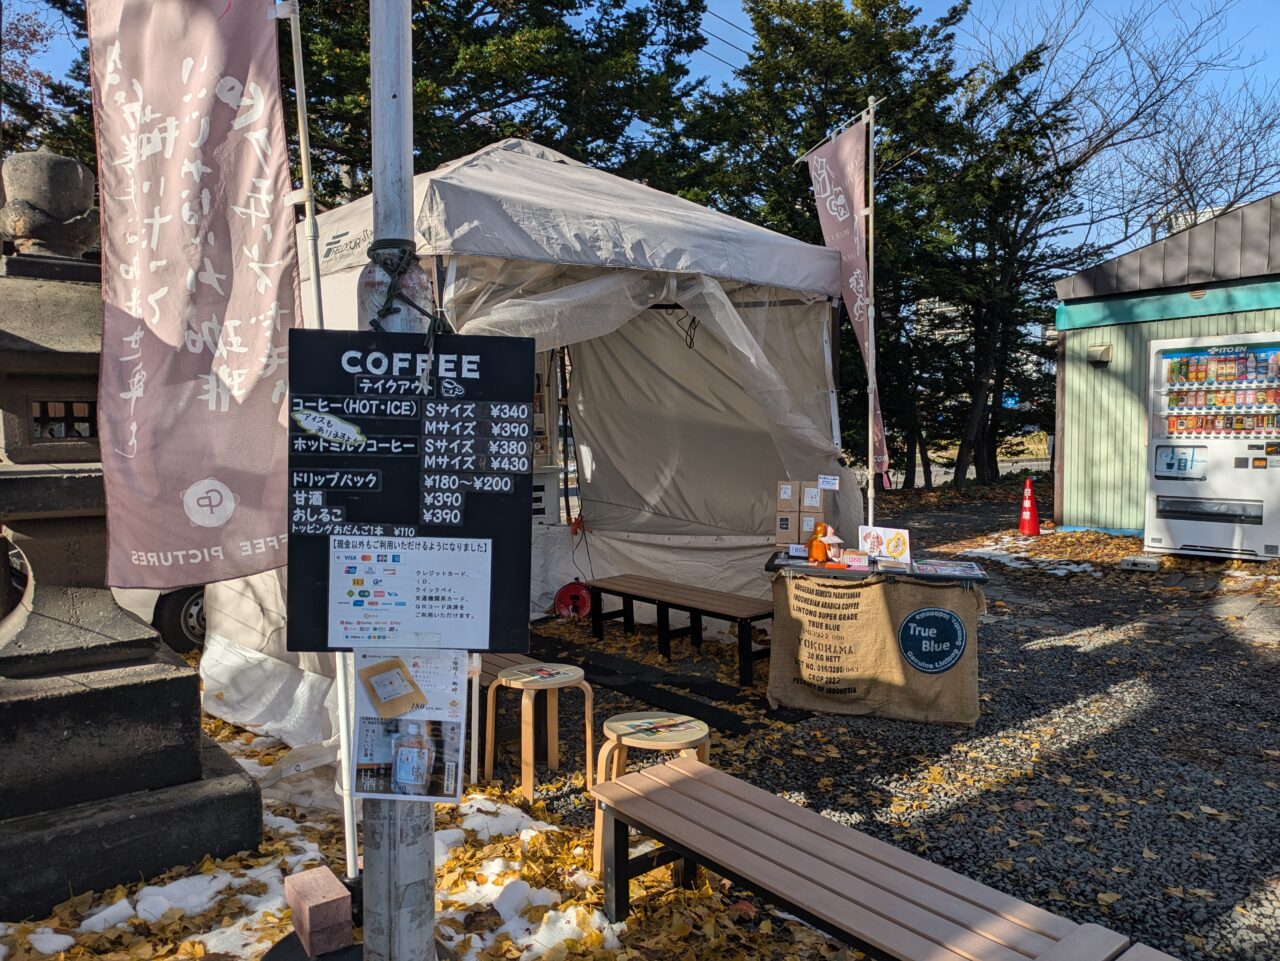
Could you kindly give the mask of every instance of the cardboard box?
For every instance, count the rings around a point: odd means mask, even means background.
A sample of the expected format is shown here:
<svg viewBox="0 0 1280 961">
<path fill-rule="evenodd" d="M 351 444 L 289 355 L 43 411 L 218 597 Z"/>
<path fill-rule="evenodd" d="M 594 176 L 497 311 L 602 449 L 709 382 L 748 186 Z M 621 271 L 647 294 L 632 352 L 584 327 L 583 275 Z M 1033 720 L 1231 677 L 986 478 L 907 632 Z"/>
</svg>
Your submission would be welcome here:
<svg viewBox="0 0 1280 961">
<path fill-rule="evenodd" d="M 824 515 L 818 513 L 802 512 L 799 516 L 799 538 L 800 542 L 805 542 L 809 540 L 815 532 L 816 524 L 825 520 Z"/>
<path fill-rule="evenodd" d="M 775 543 L 779 545 L 786 545 L 800 542 L 800 526 L 801 515 L 797 512 L 777 512 L 775 522 Z"/>
<path fill-rule="evenodd" d="M 806 513 L 830 514 L 834 507 L 833 492 L 819 488 L 817 482 L 806 481 L 801 483 L 801 497 L 799 510 Z"/>
<path fill-rule="evenodd" d="M 800 508 L 799 504 L 801 483 L 797 481 L 783 480 L 777 483 L 776 508 L 777 512 L 798 512 Z"/>
</svg>

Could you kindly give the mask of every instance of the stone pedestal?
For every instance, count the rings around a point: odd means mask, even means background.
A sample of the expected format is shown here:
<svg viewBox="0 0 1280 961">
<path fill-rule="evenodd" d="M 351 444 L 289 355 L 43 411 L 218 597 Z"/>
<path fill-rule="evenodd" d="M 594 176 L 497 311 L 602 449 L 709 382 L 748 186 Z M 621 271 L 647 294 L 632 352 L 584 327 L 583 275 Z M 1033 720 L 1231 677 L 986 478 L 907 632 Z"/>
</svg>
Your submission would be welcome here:
<svg viewBox="0 0 1280 961">
<path fill-rule="evenodd" d="M 228 755 L 200 734 L 198 674 L 160 642 L 157 633 L 118 608 L 108 590 L 24 585 L 24 571 L 3 563 L 0 572 L 7 579 L 11 610 L 0 619 L 0 824 L 0 919 L 39 917 L 68 896 L 158 874 L 174 866 L 255 848 L 261 840 L 261 803 L 257 786 Z"/>
</svg>

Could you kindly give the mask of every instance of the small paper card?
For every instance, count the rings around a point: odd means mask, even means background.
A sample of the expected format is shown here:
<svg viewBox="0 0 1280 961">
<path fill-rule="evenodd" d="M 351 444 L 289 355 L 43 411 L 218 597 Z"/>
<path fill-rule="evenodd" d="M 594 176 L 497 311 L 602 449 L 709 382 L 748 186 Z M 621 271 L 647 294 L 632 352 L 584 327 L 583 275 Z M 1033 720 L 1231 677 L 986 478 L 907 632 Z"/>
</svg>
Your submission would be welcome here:
<svg viewBox="0 0 1280 961">
<path fill-rule="evenodd" d="M 400 657 L 392 657 L 374 661 L 361 667 L 358 673 L 368 692 L 372 705 L 381 718 L 393 718 L 399 716 L 426 702 L 425 696 L 412 677 L 409 668 Z"/>
<path fill-rule="evenodd" d="M 807 558 L 807 545 L 803 544 L 790 544 L 788 547 L 788 555 L 792 557 Z"/>
<path fill-rule="evenodd" d="M 824 490 L 836 491 L 839 490 L 839 479 L 838 475 L 829 475 L 819 474 L 817 479 L 819 489 Z"/>
<path fill-rule="evenodd" d="M 910 565 L 911 560 L 909 532 L 904 529 L 861 526 L 859 528 L 859 546 L 873 557 Z"/>
</svg>

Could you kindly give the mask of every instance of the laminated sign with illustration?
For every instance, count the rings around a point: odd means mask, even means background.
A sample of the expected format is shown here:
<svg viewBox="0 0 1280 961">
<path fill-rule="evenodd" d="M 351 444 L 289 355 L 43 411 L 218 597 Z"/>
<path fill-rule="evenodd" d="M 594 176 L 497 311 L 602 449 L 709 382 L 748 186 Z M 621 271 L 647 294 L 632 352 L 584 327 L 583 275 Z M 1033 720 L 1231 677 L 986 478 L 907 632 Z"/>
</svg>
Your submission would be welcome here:
<svg viewBox="0 0 1280 961">
<path fill-rule="evenodd" d="M 352 764 L 353 792 L 356 796 L 405 800 L 455 802 L 460 796 L 466 701 L 466 653 L 458 651 L 403 651 L 361 651 L 354 656 L 357 676 Z"/>
</svg>

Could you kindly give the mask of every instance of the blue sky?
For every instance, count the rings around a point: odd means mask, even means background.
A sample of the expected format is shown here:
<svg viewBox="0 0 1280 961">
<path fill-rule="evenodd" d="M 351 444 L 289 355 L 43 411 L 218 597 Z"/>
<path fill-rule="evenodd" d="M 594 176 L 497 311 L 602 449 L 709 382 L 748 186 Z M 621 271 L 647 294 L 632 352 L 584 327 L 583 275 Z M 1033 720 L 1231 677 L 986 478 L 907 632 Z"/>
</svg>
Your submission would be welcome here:
<svg viewBox="0 0 1280 961">
<path fill-rule="evenodd" d="M 708 11 L 703 20 L 703 31 L 707 38 L 706 48 L 693 56 L 691 64 L 694 74 L 706 76 L 713 87 L 732 79 L 732 66 L 742 66 L 752 45 L 751 26 L 739 0 L 708 0 Z M 1266 24 L 1273 30 L 1280 21 L 1280 3 L 1276 0 L 1238 0 L 1228 16 L 1228 29 L 1231 39 L 1239 42 L 1246 58 L 1260 60 L 1254 70 L 1273 82 L 1280 82 L 1280 55 L 1268 55 L 1273 35 L 1268 33 Z M 63 76 L 75 55 L 76 47 L 68 40 L 60 39 L 48 54 L 37 60 L 38 66 L 59 78 Z M 1020 3 L 1028 4 L 1034 0 L 975 0 L 974 7 L 984 18 L 995 11 L 1006 16 Z M 916 0 L 924 18 L 931 20 L 942 14 L 951 4 L 945 0 Z M 1122 10 L 1134 0 L 1096 0 L 1096 8 L 1102 12 Z"/>
<path fill-rule="evenodd" d="M 741 0 L 708 0 L 708 13 L 703 16 L 703 32 L 707 39 L 707 46 L 692 56 L 691 67 L 695 75 L 705 75 L 713 88 L 733 80 L 733 68 L 746 63 L 746 51 L 751 50 L 751 22 L 742 10 Z M 1228 17 L 1228 40 L 1237 46 L 1245 59 L 1258 61 L 1252 72 L 1273 83 L 1280 83 L 1280 56 L 1269 52 L 1275 27 L 1280 25 L 1280 0 L 1237 0 Z M 38 66 L 58 78 L 63 78 L 78 49 L 69 38 L 60 38 L 48 53 L 35 61 Z M 1034 0 L 974 0 L 974 9 L 982 18 L 1006 19 L 1020 5 L 1029 6 Z M 938 18 L 951 5 L 947 0 L 916 0 L 924 19 Z M 1135 0 L 1095 0 L 1098 13 L 1116 12 L 1133 4 Z M 305 3 L 323 3 L 323 0 L 301 0 Z"/>
<path fill-rule="evenodd" d="M 708 41 L 705 49 L 694 56 L 692 62 L 694 73 L 707 76 L 715 87 L 730 80 L 733 72 L 727 64 L 739 66 L 746 62 L 746 55 L 738 48 L 751 49 L 750 23 L 739 0 L 708 0 L 708 11 L 703 20 L 703 29 Z M 1254 69 L 1274 82 L 1280 81 L 1280 56 L 1267 56 L 1274 36 L 1264 25 L 1269 25 L 1272 32 L 1280 22 L 1280 4 L 1275 0 L 1239 0 L 1227 17 L 1229 37 L 1239 43 L 1247 59 L 1261 59 Z M 974 0 L 974 9 L 987 20 L 994 12 L 1007 18 L 1019 4 L 1030 6 L 1035 0 Z M 952 4 L 943 0 L 916 0 L 924 19 L 932 20 L 943 14 Z M 1096 0 L 1096 9 L 1102 13 L 1120 11 L 1132 5 L 1133 0 Z"/>
</svg>

